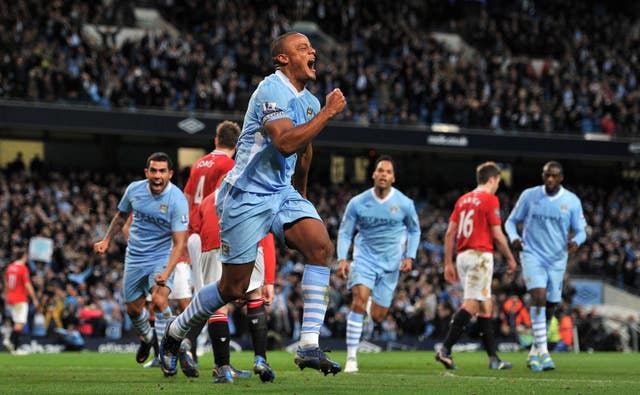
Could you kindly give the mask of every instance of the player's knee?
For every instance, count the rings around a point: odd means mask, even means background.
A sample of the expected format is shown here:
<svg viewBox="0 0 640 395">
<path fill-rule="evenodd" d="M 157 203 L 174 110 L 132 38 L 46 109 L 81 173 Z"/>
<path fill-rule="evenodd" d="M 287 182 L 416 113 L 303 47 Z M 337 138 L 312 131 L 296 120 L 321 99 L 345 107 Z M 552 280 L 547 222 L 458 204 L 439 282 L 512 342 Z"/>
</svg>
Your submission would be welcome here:
<svg viewBox="0 0 640 395">
<path fill-rule="evenodd" d="M 351 309 L 352 311 L 356 313 L 363 314 L 366 312 L 366 307 L 367 303 L 366 300 L 360 300 L 356 298 L 354 298 L 352 302 Z"/>
<path fill-rule="evenodd" d="M 225 301 L 230 301 L 238 299 L 244 296 L 245 293 L 248 286 L 248 282 L 242 281 L 238 282 L 229 282 L 222 284 L 219 290 L 221 298 Z"/>
<path fill-rule="evenodd" d="M 372 321 L 377 324 L 379 324 L 383 322 L 385 319 L 387 314 L 385 311 L 384 313 L 372 312 L 371 317 Z"/>
<path fill-rule="evenodd" d="M 314 264 L 323 266 L 327 266 L 333 258 L 334 252 L 334 247 L 332 242 L 328 238 L 327 240 L 319 244 L 311 253 L 312 256 L 307 258 Z"/>
<path fill-rule="evenodd" d="M 160 295 L 155 293 L 152 297 L 152 303 L 154 307 L 154 311 L 158 312 L 162 312 L 166 309 L 168 305 L 168 301 L 166 296 Z"/>
</svg>

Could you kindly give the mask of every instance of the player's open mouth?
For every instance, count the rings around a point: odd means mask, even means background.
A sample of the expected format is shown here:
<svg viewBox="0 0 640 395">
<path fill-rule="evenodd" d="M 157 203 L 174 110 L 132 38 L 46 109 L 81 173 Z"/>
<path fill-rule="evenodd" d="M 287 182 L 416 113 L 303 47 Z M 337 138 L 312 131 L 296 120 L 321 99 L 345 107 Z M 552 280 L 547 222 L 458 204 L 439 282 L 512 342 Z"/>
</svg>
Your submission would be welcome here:
<svg viewBox="0 0 640 395">
<path fill-rule="evenodd" d="M 315 72 L 315 60 L 309 60 L 307 64 L 310 70 Z"/>
</svg>

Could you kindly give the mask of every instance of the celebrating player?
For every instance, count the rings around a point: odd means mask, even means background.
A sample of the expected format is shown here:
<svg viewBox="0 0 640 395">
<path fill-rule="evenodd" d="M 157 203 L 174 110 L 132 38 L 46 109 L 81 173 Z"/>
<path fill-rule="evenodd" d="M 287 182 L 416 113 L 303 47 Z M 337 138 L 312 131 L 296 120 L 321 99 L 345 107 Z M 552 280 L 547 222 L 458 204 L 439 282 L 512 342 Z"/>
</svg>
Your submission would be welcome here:
<svg viewBox="0 0 640 395">
<path fill-rule="evenodd" d="M 341 112 L 347 102 L 338 88 L 327 95 L 325 107 L 321 109 L 317 98 L 305 88 L 306 82 L 316 78 L 315 62 L 316 52 L 306 36 L 295 32 L 289 32 L 275 39 L 272 45 L 272 57 L 277 69 L 275 73 L 265 78 L 251 97 L 245 117 L 242 134 L 239 139 L 235 165 L 222 183 L 216 201 L 221 227 L 221 241 L 220 258 L 224 264 L 220 281 L 206 286 L 196 295 L 188 308 L 169 325 L 165 340 L 160 350 L 162 363 L 167 371 L 175 371 L 180 341 L 191 327 L 205 320 L 224 304 L 243 295 L 248 286 L 257 254 L 256 244 L 270 231 L 289 245 L 301 251 L 308 261 L 303 277 L 304 307 L 300 346 L 294 361 L 301 369 L 308 367 L 334 374 L 340 371 L 340 365 L 328 359 L 319 346 L 319 332 L 325 316 L 330 272 L 327 266 L 334 249 L 326 229 L 313 205 L 295 190 L 291 182 L 298 154 L 309 153 L 311 140 L 322 130 L 330 119 Z"/>
<path fill-rule="evenodd" d="M 586 240 L 586 223 L 579 198 L 573 193 L 562 187 L 563 169 L 561 164 L 553 160 L 544 165 L 542 175 L 543 185 L 526 189 L 519 198 L 506 223 L 506 230 L 514 250 L 521 251 L 521 259 L 526 286 L 532 297 L 532 305 L 530 309 L 534 341 L 527 359 L 527 366 L 533 371 L 551 370 L 556 367 L 549 353 L 547 345 L 547 324 L 553 315 L 556 306 L 561 300 L 563 279 L 566 268 L 568 253 L 575 253 L 580 245 Z M 518 232 L 517 223 L 522 223 L 522 237 Z M 574 236 L 568 235 L 571 230 Z"/>
<path fill-rule="evenodd" d="M 150 350 L 155 339 L 148 320 L 149 315 L 145 307 L 145 296 L 150 292 L 152 296 L 152 304 L 156 319 L 155 326 L 159 342 L 165 331 L 167 321 L 171 316 L 171 311 L 168 305 L 168 296 L 171 290 L 174 268 L 185 251 L 188 222 L 188 205 L 181 190 L 170 182 L 173 173 L 171 160 L 167 154 L 159 152 L 148 157 L 144 172 L 147 179 L 130 183 L 118 205 L 118 210 L 111 222 L 104 239 L 94 244 L 94 251 L 99 254 L 104 254 L 114 236 L 120 231 L 127 220 L 129 213 L 133 214 L 126 252 L 123 284 L 126 310 L 136 331 L 141 339 L 136 355 L 136 361 L 141 364 L 148 358 Z"/>
<path fill-rule="evenodd" d="M 478 321 L 484 346 L 490 360 L 489 369 L 511 369 L 512 365 L 499 359 L 496 353 L 496 344 L 491 323 L 491 313 L 492 309 L 491 290 L 493 271 L 493 241 L 507 260 L 508 271 L 513 272 L 517 266 L 501 227 L 499 200 L 495 195 L 501 181 L 500 168 L 493 162 L 485 162 L 476 168 L 477 188 L 459 198 L 450 217 L 444 241 L 445 257 L 445 279 L 452 284 L 461 281 L 464 289 L 463 304 L 453 317 L 443 346 L 436 354 L 435 360 L 440 362 L 448 369 L 456 369 L 451 353 L 452 348 L 473 316 L 478 315 Z M 457 249 L 456 266 L 453 265 L 453 255 L 454 245 Z"/>
<path fill-rule="evenodd" d="M 391 185 L 395 182 L 394 164 L 390 156 L 382 156 L 377 160 L 373 176 L 374 186 L 351 199 L 346 208 L 339 231 L 337 250 L 339 266 L 337 274 L 344 279 L 349 279 L 348 285 L 353 295 L 351 310 L 347 318 L 347 358 L 345 368 L 346 373 L 358 372 L 357 353 L 363 326 L 363 321 L 370 295 L 372 300 L 369 315 L 374 322 L 381 323 L 387 315 L 399 277 L 399 273 L 410 271 L 417 252 L 420 239 L 420 229 L 417 215 L 413 201 Z M 347 256 L 356 228 L 358 232 L 355 238 L 352 264 L 347 261 Z"/>
</svg>

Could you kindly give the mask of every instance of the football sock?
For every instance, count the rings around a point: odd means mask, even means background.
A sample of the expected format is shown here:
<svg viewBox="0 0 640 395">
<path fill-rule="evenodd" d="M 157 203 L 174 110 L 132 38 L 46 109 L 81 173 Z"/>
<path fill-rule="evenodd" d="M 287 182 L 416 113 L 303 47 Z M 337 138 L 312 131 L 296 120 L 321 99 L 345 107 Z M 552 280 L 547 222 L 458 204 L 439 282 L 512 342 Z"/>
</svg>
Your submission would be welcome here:
<svg viewBox="0 0 640 395">
<path fill-rule="evenodd" d="M 544 354 L 548 353 L 547 345 L 547 341 L 546 308 L 542 307 L 532 306 L 530 310 L 534 340 L 534 345 L 536 349 L 538 354 Z"/>
<path fill-rule="evenodd" d="M 153 342 L 152 346 L 154 353 L 154 357 L 157 357 L 159 354 L 159 346 L 157 342 Z M 151 317 L 149 318 L 149 322 L 151 329 L 152 333 L 155 332 L 155 317 Z"/>
<path fill-rule="evenodd" d="M 190 340 L 191 344 L 191 351 L 193 360 L 197 363 L 198 362 L 197 351 L 198 342 L 198 338 L 206 322 L 202 322 L 202 323 L 192 326 L 187 333 L 186 337 Z"/>
<path fill-rule="evenodd" d="M 12 330 L 10 337 L 10 340 L 14 347 L 14 350 L 18 350 L 20 345 L 20 339 L 21 331 Z"/>
<path fill-rule="evenodd" d="M 360 343 L 360 339 L 362 332 L 364 315 L 350 311 L 347 317 L 347 330 L 346 334 L 347 354 L 347 359 L 352 358 L 356 358 L 358 348 Z"/>
<path fill-rule="evenodd" d="M 155 314 L 156 320 L 155 324 L 155 328 L 157 339 L 158 344 L 161 344 L 162 340 L 165 336 L 166 328 L 168 320 L 172 317 L 172 313 L 171 309 L 168 305 L 163 312 L 156 312 Z"/>
<path fill-rule="evenodd" d="M 145 342 L 150 343 L 153 339 L 153 333 L 151 329 L 149 322 L 149 315 L 147 309 L 143 307 L 143 310 L 141 314 L 137 316 L 130 315 L 133 327 L 139 336 L 143 338 Z"/>
<path fill-rule="evenodd" d="M 255 355 L 264 357 L 266 361 L 267 325 L 266 310 L 264 304 L 264 299 L 261 298 L 256 300 L 250 300 L 247 305 L 247 316 L 249 323 L 249 328 L 251 333 L 253 346 Z"/>
<path fill-rule="evenodd" d="M 480 316 L 477 321 L 480 329 L 482 341 L 487 354 L 491 358 L 497 358 L 496 352 L 497 348 L 494 333 L 490 316 Z"/>
<path fill-rule="evenodd" d="M 464 331 L 466 326 L 472 317 L 470 313 L 464 308 L 460 308 L 454 315 L 452 320 L 446 337 L 443 346 L 443 350 L 446 354 L 450 354 L 453 346 L 458 340 Z"/>
<path fill-rule="evenodd" d="M 328 267 L 306 264 L 302 279 L 303 301 L 304 305 L 301 332 L 300 344 L 301 348 L 318 347 L 319 343 L 319 332 L 324 320 L 327 307 L 329 286 L 330 271 Z"/>
<path fill-rule="evenodd" d="M 177 318 L 169 328 L 169 332 L 171 336 L 177 339 L 183 339 L 191 326 L 194 326 L 203 323 L 221 307 L 225 304 L 220 295 L 218 288 L 218 281 L 204 287 L 198 292 L 187 307 Z"/>
<path fill-rule="evenodd" d="M 214 359 L 214 366 L 230 365 L 230 351 L 229 347 L 230 339 L 230 332 L 228 324 L 228 316 L 224 313 L 217 312 L 208 319 L 208 332 L 212 344 Z"/>
</svg>

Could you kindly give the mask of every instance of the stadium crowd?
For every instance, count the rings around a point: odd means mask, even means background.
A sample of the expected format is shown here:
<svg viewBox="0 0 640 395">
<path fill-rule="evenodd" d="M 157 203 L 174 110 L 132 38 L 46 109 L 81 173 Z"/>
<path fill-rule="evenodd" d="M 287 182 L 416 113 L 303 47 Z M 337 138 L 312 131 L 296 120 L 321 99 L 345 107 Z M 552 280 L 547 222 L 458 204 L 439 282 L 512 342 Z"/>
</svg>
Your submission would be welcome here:
<svg viewBox="0 0 640 395">
<path fill-rule="evenodd" d="M 18 156 L 0 175 L 0 273 L 11 261 L 14 247 L 50 240 L 52 247 L 49 255 L 29 261 L 32 281 L 41 306 L 31 311 L 26 335 L 35 337 L 56 336 L 76 328 L 81 336 L 114 339 L 132 336 L 130 323 L 123 313 L 122 276 L 125 243 L 121 239 L 113 243 L 104 257 L 92 253 L 92 244 L 103 236 L 116 209 L 119 197 L 129 181 L 140 177 L 130 174 L 103 174 L 90 171 L 48 171 L 37 158 L 26 166 Z M 462 302 L 461 289 L 445 284 L 442 271 L 443 239 L 451 207 L 461 191 L 451 190 L 444 193 L 425 193 L 415 188 L 406 191 L 416 202 L 422 233 L 421 245 L 412 272 L 402 275 L 387 319 L 380 326 L 369 325 L 365 332 L 365 339 L 392 341 L 403 338 L 443 339 L 452 314 Z M 583 199 L 585 215 L 590 228 L 587 241 L 570 261 L 568 270 L 572 274 L 596 274 L 606 276 L 618 284 L 640 288 L 640 204 L 636 190 L 606 190 L 577 186 L 576 190 Z M 275 345 L 298 337 L 302 310 L 301 278 L 303 265 L 301 254 L 278 247 L 275 298 L 270 309 L 270 327 Z M 526 343 L 528 332 L 527 298 L 521 273 L 507 274 L 500 254 L 496 252 L 493 292 L 496 299 L 493 316 L 497 334 Z M 619 349 L 628 336 L 611 335 L 594 312 L 571 307 L 572 288 L 570 277 L 565 284 L 565 301 L 560 317 L 569 316 L 578 328 L 583 349 Z M 359 186 L 312 183 L 308 195 L 325 222 L 332 240 L 336 240 L 340 220 L 348 200 L 360 190 Z M 329 309 L 321 335 L 344 338 L 350 295 L 343 280 L 332 274 Z M 234 310 L 232 324 L 236 336 L 246 336 L 246 318 L 240 306 Z M 513 206 L 518 191 L 506 190 L 499 193 L 505 219 Z M 181 187 L 186 181 L 186 172 L 177 172 L 174 182 Z M 0 312 L 6 322 L 4 300 L 0 299 Z"/>
<path fill-rule="evenodd" d="M 449 123 L 471 128 L 491 129 L 497 133 L 526 131 L 545 133 L 603 133 L 614 136 L 637 137 L 640 129 L 640 89 L 638 85 L 639 27 L 633 14 L 623 6 L 595 0 L 573 3 L 560 1 L 410 1 L 406 2 L 350 0 L 343 6 L 338 0 L 283 1 L 266 3 L 253 0 L 176 2 L 164 0 L 153 2 L 164 18 L 178 28 L 180 35 L 148 31 L 141 40 L 118 43 L 117 36 L 123 27 L 135 25 L 134 2 L 0 0 L 0 98 L 93 104 L 110 108 L 136 108 L 153 107 L 166 109 L 241 112 L 260 79 L 272 71 L 268 43 L 299 20 L 313 21 L 340 45 L 332 47 L 319 45 L 321 58 L 317 65 L 318 80 L 308 87 L 323 101 L 326 93 L 339 86 L 350 104 L 342 119 L 362 124 L 400 124 L 417 125 Z M 431 34 L 435 32 L 454 33 L 463 38 L 468 45 L 457 51 Z M 85 25 L 96 25 L 100 40 L 83 33 Z"/>
</svg>

